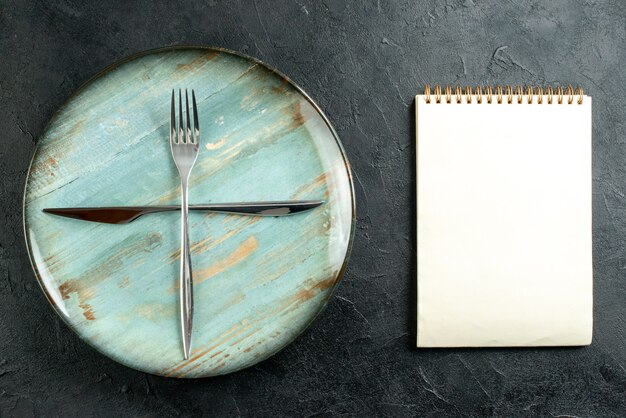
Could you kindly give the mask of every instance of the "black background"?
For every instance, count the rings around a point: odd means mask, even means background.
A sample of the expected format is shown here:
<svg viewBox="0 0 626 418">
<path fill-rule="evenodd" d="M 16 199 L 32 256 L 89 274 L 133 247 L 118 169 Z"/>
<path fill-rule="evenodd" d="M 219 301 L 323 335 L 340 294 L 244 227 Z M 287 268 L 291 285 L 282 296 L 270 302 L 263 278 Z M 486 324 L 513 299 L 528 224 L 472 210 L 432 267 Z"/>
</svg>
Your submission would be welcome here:
<svg viewBox="0 0 626 418">
<path fill-rule="evenodd" d="M 221 416 L 392 416 L 527 415 L 626 416 L 626 170 L 626 3 L 620 0 L 594 1 L 318 1 L 191 1 L 177 4 L 160 1 L 140 2 L 99 0 L 82 5 L 75 1 L 31 2 L 1 0 L 0 9 L 0 216 L 5 217 L 0 229 L 0 416 L 183 416 L 201 414 Z M 175 380 L 146 375 L 116 364 L 81 342 L 54 313 L 38 287 L 28 261 L 22 230 L 22 193 L 30 157 L 49 118 L 80 84 L 114 61 L 145 49 L 182 44 L 220 46 L 252 55 L 281 70 L 307 91 L 326 113 L 340 135 L 353 169 L 357 201 L 356 235 L 349 268 L 331 303 L 310 329 L 278 355 L 254 367 L 232 375 L 202 380 Z M 582 85 L 593 98 L 593 203 L 595 327 L 593 345 L 584 348 L 415 350 L 415 150 L 413 97 L 428 83 L 470 84 Z M 533 126 L 510 126 L 533 135 Z"/>
</svg>

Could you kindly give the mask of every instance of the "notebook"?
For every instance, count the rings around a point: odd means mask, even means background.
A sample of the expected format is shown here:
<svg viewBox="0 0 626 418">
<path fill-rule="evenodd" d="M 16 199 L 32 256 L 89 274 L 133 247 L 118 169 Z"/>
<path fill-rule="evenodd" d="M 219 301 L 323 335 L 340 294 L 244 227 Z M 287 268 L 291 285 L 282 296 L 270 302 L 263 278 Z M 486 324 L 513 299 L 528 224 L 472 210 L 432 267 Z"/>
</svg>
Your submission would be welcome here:
<svg viewBox="0 0 626 418">
<path fill-rule="evenodd" d="M 437 88 L 432 91 L 427 87 L 423 95 L 416 96 L 417 156 L 417 347 L 564 346 L 590 344 L 592 336 L 592 233 L 591 98 L 580 89 L 502 88 Z"/>
</svg>

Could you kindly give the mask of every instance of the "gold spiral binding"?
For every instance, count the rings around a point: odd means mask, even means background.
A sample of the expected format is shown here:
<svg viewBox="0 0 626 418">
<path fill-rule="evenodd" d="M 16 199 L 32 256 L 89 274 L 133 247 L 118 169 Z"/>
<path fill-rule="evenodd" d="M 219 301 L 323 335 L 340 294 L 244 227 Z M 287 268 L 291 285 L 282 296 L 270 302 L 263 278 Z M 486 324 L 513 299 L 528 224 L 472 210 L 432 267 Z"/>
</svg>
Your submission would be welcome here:
<svg viewBox="0 0 626 418">
<path fill-rule="evenodd" d="M 523 99 L 523 91 L 522 87 L 518 85 L 518 86 L 515 87 L 515 94 L 517 97 L 517 103 L 520 104 L 522 103 Z"/>
<path fill-rule="evenodd" d="M 571 85 L 570 84 L 567 88 L 566 93 L 568 96 L 568 104 L 572 104 L 573 103 L 573 99 L 574 91 Z"/>
<path fill-rule="evenodd" d="M 539 86 L 538 85 L 535 89 L 535 96 L 537 96 L 537 104 L 542 104 L 543 100 L 543 89 Z"/>
<path fill-rule="evenodd" d="M 451 103 L 451 87 L 447 85 L 446 84 L 445 91 L 445 95 L 446 103 Z"/>
<path fill-rule="evenodd" d="M 475 93 L 477 103 L 480 104 L 482 103 L 482 96 L 483 98 L 482 88 L 481 86 L 477 86 L 475 89 Z"/>
<path fill-rule="evenodd" d="M 533 100 L 533 94 L 532 87 L 528 86 L 527 85 L 526 92 L 527 100 L 528 104 L 532 104 Z"/>
<path fill-rule="evenodd" d="M 443 101 L 448 104 L 453 103 L 462 104 L 465 97 L 465 104 L 470 104 L 474 102 L 477 104 L 482 104 L 484 99 L 487 104 L 492 104 L 495 95 L 495 103 L 500 104 L 511 104 L 515 101 L 519 104 L 524 103 L 524 97 L 527 104 L 544 104 L 553 104 L 556 97 L 556 103 L 563 104 L 565 99 L 568 104 L 573 104 L 575 100 L 578 105 L 583 104 L 584 92 L 581 87 L 573 88 L 570 84 L 565 88 L 558 86 L 555 88 L 548 86 L 544 88 L 540 86 L 533 87 L 529 86 L 523 87 L 518 85 L 514 87 L 510 85 L 503 87 L 499 85 L 494 88 L 490 85 L 484 86 L 479 85 L 473 88 L 470 86 L 463 87 L 446 85 L 443 89 L 439 84 L 435 84 L 431 94 L 431 87 L 428 83 L 424 88 L 424 98 L 425 102 L 430 104 L 434 99 L 434 103 L 440 104 Z M 506 96 L 506 101 L 502 98 Z"/>
<path fill-rule="evenodd" d="M 485 89 L 485 94 L 487 99 L 487 103 L 490 104 L 492 103 L 492 96 L 493 94 L 491 86 L 486 86 Z"/>
<path fill-rule="evenodd" d="M 437 104 L 441 103 L 441 89 L 439 85 L 437 84 L 436 84 L 434 89 L 435 101 Z"/>
<path fill-rule="evenodd" d="M 583 97 L 584 93 L 582 88 L 581 87 L 577 87 L 575 91 L 575 94 L 579 95 L 578 96 L 577 104 L 581 105 L 583 102 Z"/>
<path fill-rule="evenodd" d="M 547 96 L 547 102 L 548 104 L 552 104 L 553 98 L 553 91 L 552 87 L 548 86 L 545 91 L 545 93 Z"/>
</svg>

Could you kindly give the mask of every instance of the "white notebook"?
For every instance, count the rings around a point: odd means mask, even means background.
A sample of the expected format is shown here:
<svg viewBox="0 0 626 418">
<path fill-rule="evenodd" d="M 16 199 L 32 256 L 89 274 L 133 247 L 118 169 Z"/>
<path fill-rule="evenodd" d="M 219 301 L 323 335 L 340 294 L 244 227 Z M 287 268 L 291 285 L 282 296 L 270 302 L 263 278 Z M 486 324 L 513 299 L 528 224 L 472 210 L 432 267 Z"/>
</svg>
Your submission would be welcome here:
<svg viewBox="0 0 626 418">
<path fill-rule="evenodd" d="M 417 148 L 417 347 L 458 347 L 588 345 L 592 337 L 592 232 L 591 97 L 583 95 L 582 90 L 552 91 L 532 90 L 533 95 L 510 89 L 460 91 L 446 88 L 432 92 L 427 88 L 424 95 L 416 95 Z"/>
</svg>

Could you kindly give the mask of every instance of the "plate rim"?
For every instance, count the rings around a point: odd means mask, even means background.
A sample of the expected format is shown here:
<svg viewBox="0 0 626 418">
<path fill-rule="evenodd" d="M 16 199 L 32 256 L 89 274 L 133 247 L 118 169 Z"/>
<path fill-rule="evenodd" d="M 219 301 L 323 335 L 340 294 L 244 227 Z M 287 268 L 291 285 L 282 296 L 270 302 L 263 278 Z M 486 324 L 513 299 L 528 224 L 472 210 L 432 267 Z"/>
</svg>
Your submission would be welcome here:
<svg viewBox="0 0 626 418">
<path fill-rule="evenodd" d="M 347 268 L 354 242 L 356 219 L 356 200 L 351 166 L 340 138 L 327 116 L 315 101 L 294 81 L 276 68 L 266 63 L 261 60 L 238 51 L 216 46 L 190 45 L 173 45 L 148 49 L 125 56 L 104 67 L 79 85 L 62 103 L 54 112 L 44 127 L 36 142 L 26 175 L 22 197 L 22 222 L 24 238 L 30 265 L 41 290 L 57 315 L 78 338 L 100 354 L 111 360 L 124 366 L 142 373 L 168 378 L 187 379 L 209 378 L 238 372 L 256 365 L 281 352 L 301 336 L 327 307 L 342 280 Z M 319 309 L 293 338 L 286 344 L 278 350 L 261 358 L 253 364 L 237 368 L 227 372 L 201 376 L 166 376 L 143 370 L 120 359 L 112 357 L 79 333 L 60 310 L 47 290 L 35 263 L 32 251 L 31 242 L 28 232 L 26 216 L 26 195 L 29 182 L 32 173 L 33 163 L 40 147 L 39 140 L 49 129 L 69 103 L 89 85 L 109 72 L 126 63 L 145 56 L 165 52 L 184 50 L 197 50 L 211 52 L 225 53 L 248 60 L 262 66 L 271 72 L 282 78 L 300 93 L 318 113 L 330 131 L 340 152 L 346 171 L 350 191 L 351 213 L 351 218 L 349 238 L 343 262 L 327 298 Z"/>
</svg>

